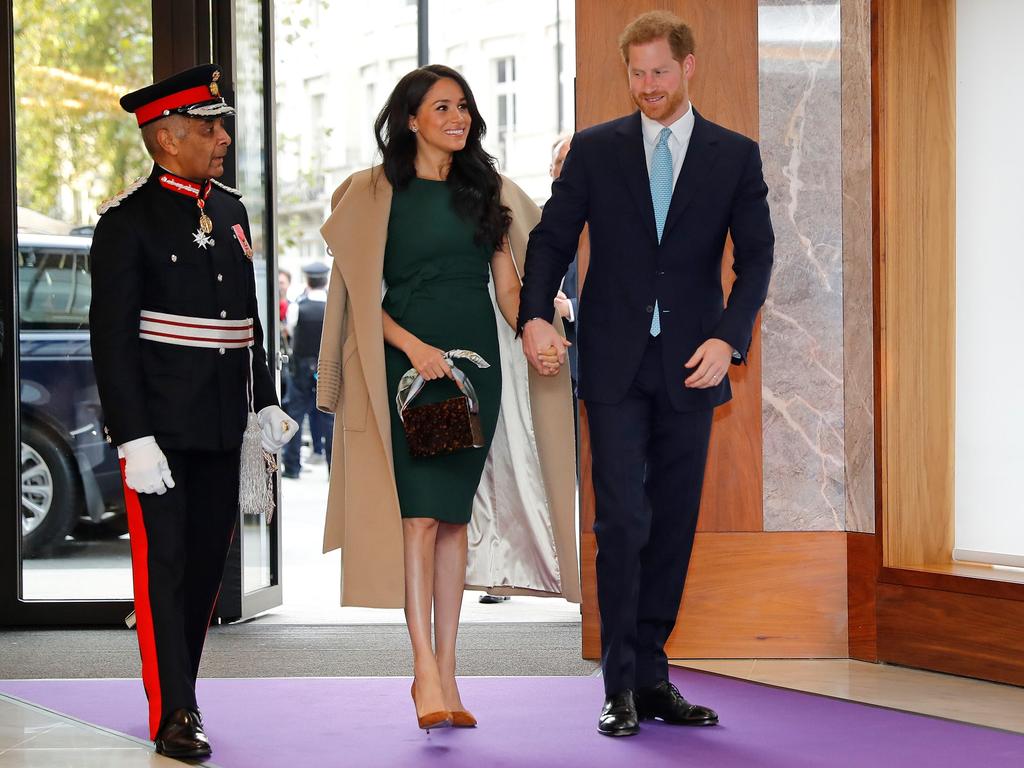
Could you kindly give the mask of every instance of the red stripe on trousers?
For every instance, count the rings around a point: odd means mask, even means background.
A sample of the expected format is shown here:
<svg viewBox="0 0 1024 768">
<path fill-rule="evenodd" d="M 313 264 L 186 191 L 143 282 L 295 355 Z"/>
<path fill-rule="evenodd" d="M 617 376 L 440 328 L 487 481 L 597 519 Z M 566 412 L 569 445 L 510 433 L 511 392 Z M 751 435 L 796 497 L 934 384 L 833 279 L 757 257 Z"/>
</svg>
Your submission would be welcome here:
<svg viewBox="0 0 1024 768">
<path fill-rule="evenodd" d="M 160 725 L 162 702 L 158 662 L 149 592 L 148 543 L 142 511 L 137 492 L 129 488 L 125 480 L 125 461 L 122 457 L 120 464 L 130 538 L 136 620 L 136 626 L 142 665 L 142 677 L 149 704 L 149 722 L 150 738 L 155 739 Z"/>
</svg>

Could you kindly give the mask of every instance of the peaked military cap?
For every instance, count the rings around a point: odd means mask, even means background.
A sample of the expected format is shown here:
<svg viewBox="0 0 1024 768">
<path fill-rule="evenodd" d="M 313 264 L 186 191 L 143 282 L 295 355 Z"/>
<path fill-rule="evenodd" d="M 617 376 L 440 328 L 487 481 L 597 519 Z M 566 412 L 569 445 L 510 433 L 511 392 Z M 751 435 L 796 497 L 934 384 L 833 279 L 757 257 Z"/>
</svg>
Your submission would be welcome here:
<svg viewBox="0 0 1024 768">
<path fill-rule="evenodd" d="M 139 127 L 172 114 L 178 114 L 198 118 L 210 118 L 233 115 L 235 111 L 221 95 L 219 81 L 222 73 L 218 64 L 203 64 L 178 73 L 158 82 L 125 95 L 120 100 L 120 104 L 125 111 L 135 114 Z"/>
<path fill-rule="evenodd" d="M 320 261 L 312 261 L 301 266 L 302 272 L 306 275 L 314 277 L 327 275 L 330 269 L 326 264 Z"/>
</svg>

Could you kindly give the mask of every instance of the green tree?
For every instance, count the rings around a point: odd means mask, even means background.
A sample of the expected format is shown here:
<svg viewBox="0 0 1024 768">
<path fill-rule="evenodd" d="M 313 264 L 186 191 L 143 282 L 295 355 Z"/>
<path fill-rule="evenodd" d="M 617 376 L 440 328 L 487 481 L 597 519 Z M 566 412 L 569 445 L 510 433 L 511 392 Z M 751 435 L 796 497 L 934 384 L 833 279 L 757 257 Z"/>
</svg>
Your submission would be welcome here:
<svg viewBox="0 0 1024 768">
<path fill-rule="evenodd" d="M 44 0 L 14 0 L 14 34 L 18 204 L 67 221 L 75 212 L 61 209 L 61 188 L 86 186 L 85 201 L 89 206 L 123 189 L 131 179 L 148 171 L 148 161 L 135 121 L 118 106 L 119 96 L 152 82 L 151 0 L 65 0 L 57 4 Z"/>
</svg>

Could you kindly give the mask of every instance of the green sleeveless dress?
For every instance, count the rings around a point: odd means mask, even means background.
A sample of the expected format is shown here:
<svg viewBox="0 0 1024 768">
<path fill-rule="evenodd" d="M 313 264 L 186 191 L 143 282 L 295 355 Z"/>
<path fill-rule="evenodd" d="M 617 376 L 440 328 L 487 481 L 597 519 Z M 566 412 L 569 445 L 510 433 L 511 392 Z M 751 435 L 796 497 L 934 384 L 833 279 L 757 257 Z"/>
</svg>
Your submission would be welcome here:
<svg viewBox="0 0 1024 768">
<path fill-rule="evenodd" d="M 450 523 L 466 524 L 470 520 L 473 502 L 496 426 L 501 398 L 501 370 L 495 315 L 488 288 L 493 249 L 473 243 L 474 225 L 460 217 L 452 206 L 450 190 L 445 182 L 415 178 L 405 190 L 393 194 L 383 269 L 387 289 L 382 306 L 397 323 L 424 342 L 443 350 L 464 349 L 476 352 L 491 365 L 483 370 L 466 360 L 456 362 L 471 381 L 479 397 L 481 425 L 486 446 L 428 458 L 411 457 L 395 403 L 399 379 L 412 365 L 403 351 L 384 343 L 395 475 L 402 518 L 431 518 Z M 441 401 L 461 394 L 453 381 L 446 379 L 428 382 L 412 405 Z"/>
</svg>

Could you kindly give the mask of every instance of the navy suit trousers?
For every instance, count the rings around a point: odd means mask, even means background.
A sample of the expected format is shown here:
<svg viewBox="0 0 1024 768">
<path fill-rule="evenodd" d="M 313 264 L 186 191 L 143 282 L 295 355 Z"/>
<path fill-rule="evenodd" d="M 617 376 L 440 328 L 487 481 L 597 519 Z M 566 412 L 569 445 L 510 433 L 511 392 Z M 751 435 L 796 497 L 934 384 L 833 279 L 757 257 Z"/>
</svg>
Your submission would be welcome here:
<svg viewBox="0 0 1024 768">
<path fill-rule="evenodd" d="M 628 689 L 643 689 L 669 677 L 664 646 L 675 625 L 694 539 L 714 409 L 680 412 L 671 407 L 659 341 L 652 337 L 627 396 L 617 404 L 586 403 L 591 442 L 596 508 L 594 530 L 598 547 L 596 562 L 602 645 L 602 665 L 606 695 Z"/>
</svg>

